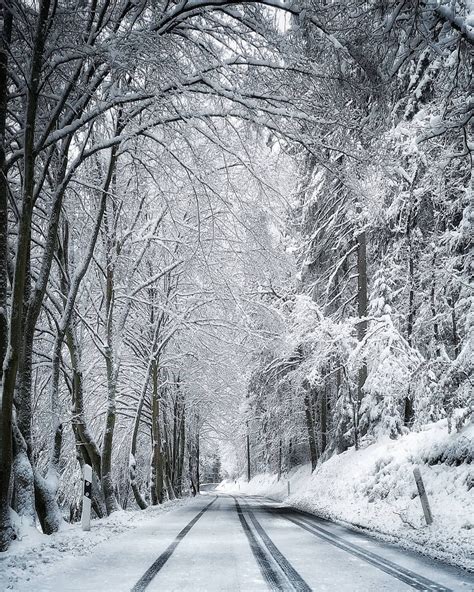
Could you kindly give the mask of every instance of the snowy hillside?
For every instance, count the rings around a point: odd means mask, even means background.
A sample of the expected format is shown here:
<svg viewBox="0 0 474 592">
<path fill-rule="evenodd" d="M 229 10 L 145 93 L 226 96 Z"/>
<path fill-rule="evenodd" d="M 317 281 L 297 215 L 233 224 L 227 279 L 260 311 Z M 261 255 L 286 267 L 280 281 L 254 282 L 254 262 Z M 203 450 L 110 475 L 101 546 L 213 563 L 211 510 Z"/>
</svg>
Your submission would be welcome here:
<svg viewBox="0 0 474 592">
<path fill-rule="evenodd" d="M 294 470 L 278 482 L 276 475 L 262 474 L 255 476 L 249 484 L 243 480 L 223 482 L 220 486 L 221 490 L 268 496 L 286 501 L 296 507 L 332 519 L 346 522 L 388 538 L 407 548 L 411 548 L 449 562 L 474 569 L 474 468 L 472 464 L 474 425 L 467 426 L 459 433 L 448 434 L 446 421 L 442 420 L 419 431 L 410 433 L 397 440 L 384 439 L 357 452 L 351 449 L 319 465 L 312 475 L 309 463 Z M 435 522 L 429 527 L 425 524 L 413 474 L 414 466 L 420 467 Z M 290 484 L 290 495 L 288 498 L 288 479 Z"/>
</svg>

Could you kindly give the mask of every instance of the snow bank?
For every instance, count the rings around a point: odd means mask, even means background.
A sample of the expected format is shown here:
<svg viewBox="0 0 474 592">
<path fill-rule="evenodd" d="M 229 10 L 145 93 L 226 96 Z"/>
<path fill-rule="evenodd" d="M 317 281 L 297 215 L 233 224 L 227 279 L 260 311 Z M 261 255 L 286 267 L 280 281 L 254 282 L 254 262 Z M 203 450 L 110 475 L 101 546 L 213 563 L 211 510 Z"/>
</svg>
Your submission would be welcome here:
<svg viewBox="0 0 474 592">
<path fill-rule="evenodd" d="M 19 584 L 29 580 L 33 574 L 47 574 L 55 565 L 57 561 L 76 556 L 83 556 L 92 552 L 95 546 L 125 531 L 141 525 L 157 515 L 182 505 L 188 500 L 185 499 L 170 501 L 158 506 L 150 506 L 146 510 L 118 511 L 108 517 L 91 521 L 91 531 L 87 532 L 82 531 L 80 522 L 65 526 L 58 532 L 49 536 L 41 534 L 36 528 L 23 528 L 21 540 L 14 541 L 8 551 L 0 554 L 0 590 L 15 590 Z"/>
<path fill-rule="evenodd" d="M 373 532 L 377 536 L 442 560 L 470 569 L 474 569 L 474 471 L 472 460 L 474 453 L 474 425 L 469 425 L 459 433 L 448 434 L 446 421 L 443 420 L 394 440 L 384 439 L 357 452 L 352 449 L 319 465 L 312 475 L 310 465 L 300 467 L 278 482 L 275 475 L 258 475 L 248 483 L 244 481 L 223 483 L 218 487 L 222 490 L 269 496 L 285 501 L 296 507 L 336 521 L 342 521 Z M 429 527 L 425 524 L 413 474 L 414 466 L 419 466 L 422 475 L 435 522 Z M 290 483 L 290 497 L 287 490 L 288 479 Z"/>
</svg>

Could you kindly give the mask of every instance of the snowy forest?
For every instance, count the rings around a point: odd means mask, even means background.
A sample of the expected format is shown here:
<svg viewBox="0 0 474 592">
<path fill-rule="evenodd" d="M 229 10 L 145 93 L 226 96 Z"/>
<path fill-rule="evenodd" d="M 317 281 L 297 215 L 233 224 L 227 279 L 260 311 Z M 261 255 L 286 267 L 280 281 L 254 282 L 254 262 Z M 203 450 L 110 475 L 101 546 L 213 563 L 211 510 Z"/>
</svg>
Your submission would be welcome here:
<svg viewBox="0 0 474 592">
<path fill-rule="evenodd" d="M 472 421 L 474 372 L 474 299 L 473 86 L 474 2 L 466 0 L 0 0 L 0 550 L 6 551 L 22 528 L 37 525 L 47 535 L 80 518 L 83 465 L 93 468 L 92 508 L 98 519 L 121 509 L 144 508 L 198 492 L 201 483 L 271 471 L 280 475 L 308 461 L 313 469 L 349 449 L 359 449 L 383 437 L 395 439 L 444 418 L 447 432 L 456 433 Z M 473 442 L 456 451 L 453 463 L 472 462 Z"/>
</svg>

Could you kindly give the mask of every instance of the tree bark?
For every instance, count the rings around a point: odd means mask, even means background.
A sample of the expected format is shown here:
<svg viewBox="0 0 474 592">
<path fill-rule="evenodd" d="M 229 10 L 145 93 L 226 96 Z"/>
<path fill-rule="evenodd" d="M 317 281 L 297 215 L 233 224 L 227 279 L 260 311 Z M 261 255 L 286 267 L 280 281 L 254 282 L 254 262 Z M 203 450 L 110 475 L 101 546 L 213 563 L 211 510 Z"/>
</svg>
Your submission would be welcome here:
<svg viewBox="0 0 474 592">
<path fill-rule="evenodd" d="M 13 400 L 23 343 L 24 300 L 34 201 L 35 169 L 36 154 L 34 148 L 36 121 L 42 63 L 47 33 L 47 24 L 51 0 L 43 0 L 39 6 L 36 29 L 34 36 L 30 70 L 26 93 L 26 109 L 24 125 L 23 148 L 22 204 L 19 220 L 10 312 L 10 322 L 7 349 L 3 344 L 4 358 L 0 398 L 2 402 L 2 426 L 0 454 L 0 551 L 8 548 L 12 535 L 12 529 L 9 517 L 9 493 L 12 464 L 12 422 Z M 4 25 L 2 36 L 2 68 L 3 84 L 0 91 L 0 100 L 4 103 L 6 99 L 6 55 L 12 23 L 8 4 L 4 3 L 3 9 Z M 6 212 L 4 198 L 1 198 L 0 207 Z M 5 161 L 3 156 L 3 173 L 5 173 Z M 3 192 L 7 189 L 4 184 Z M 6 225 L 3 221 L 2 228 Z"/>
<path fill-rule="evenodd" d="M 320 406 L 321 404 L 320 414 L 321 436 L 321 444 L 320 449 L 322 455 L 325 451 L 327 446 L 327 434 L 328 428 L 327 423 L 328 409 L 327 394 L 328 386 L 324 385 L 321 395 L 321 399 Z"/>
<path fill-rule="evenodd" d="M 366 232 L 362 230 L 357 237 L 357 259 L 358 281 L 358 313 L 359 319 L 365 319 L 358 322 L 358 340 L 363 341 L 367 332 L 367 320 L 368 296 L 367 269 L 367 255 Z M 365 359 L 358 371 L 358 406 L 361 402 L 363 397 L 363 389 L 367 376 L 367 365 Z"/>
<path fill-rule="evenodd" d="M 307 426 L 308 440 L 309 448 L 312 471 L 316 468 L 318 459 L 317 447 L 316 443 L 312 412 L 309 391 L 306 391 L 304 401 L 305 406 L 306 428 Z"/>
<path fill-rule="evenodd" d="M 407 341 L 410 346 L 412 345 L 414 319 L 415 311 L 415 307 L 414 303 L 415 299 L 414 278 L 414 259 L 411 233 L 413 221 L 413 215 L 411 201 L 407 225 L 408 261 L 408 278 L 409 286 L 408 307 L 407 330 Z M 414 415 L 414 409 L 411 391 L 411 385 L 409 384 L 407 388 L 407 393 L 405 397 L 404 408 L 404 425 L 409 426 L 412 424 Z M 411 194 L 409 199 L 413 200 L 413 195 Z"/>
<path fill-rule="evenodd" d="M 178 458 L 177 473 L 177 477 L 178 495 L 182 495 L 183 466 L 184 467 L 185 441 L 185 417 L 186 409 L 184 400 L 182 398 L 180 408 L 181 408 L 180 417 L 180 428 L 179 449 Z"/>
<path fill-rule="evenodd" d="M 152 429 L 153 455 L 154 495 L 157 503 L 160 504 L 163 502 L 163 460 L 159 417 L 160 405 L 158 383 L 158 364 L 155 359 L 152 366 Z"/>
<path fill-rule="evenodd" d="M 34 527 L 36 517 L 35 502 L 34 474 L 27 449 L 27 445 L 15 421 L 13 427 L 14 455 L 13 467 L 14 483 L 14 501 L 13 506 L 15 510 L 22 519 L 23 524 Z"/>
<path fill-rule="evenodd" d="M 104 218 L 106 265 L 106 288 L 105 293 L 106 315 L 106 344 L 105 353 L 107 380 L 107 399 L 106 422 L 103 438 L 101 468 L 102 472 L 101 478 L 107 511 L 108 515 L 120 509 L 116 498 L 112 472 L 112 461 L 113 441 L 116 419 L 116 395 L 118 375 L 118 367 L 115 359 L 114 340 L 115 275 L 114 246 L 114 231 L 110 225 L 109 214 L 105 203 Z M 112 149 L 110 160 L 102 195 L 105 200 L 111 186 L 115 189 L 116 183 L 116 169 L 119 145 L 115 145 Z M 123 128 L 123 123 L 119 112 L 116 131 L 118 135 Z M 112 212 L 114 212 L 114 204 L 112 200 Z"/>
</svg>

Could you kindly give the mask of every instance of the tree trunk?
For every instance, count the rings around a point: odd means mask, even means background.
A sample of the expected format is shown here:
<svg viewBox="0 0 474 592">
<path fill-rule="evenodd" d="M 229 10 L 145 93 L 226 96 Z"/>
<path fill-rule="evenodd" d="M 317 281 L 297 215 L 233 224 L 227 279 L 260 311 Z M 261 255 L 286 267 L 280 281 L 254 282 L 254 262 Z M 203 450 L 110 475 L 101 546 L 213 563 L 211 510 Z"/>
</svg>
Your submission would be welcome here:
<svg viewBox="0 0 474 592">
<path fill-rule="evenodd" d="M 159 505 L 163 502 L 163 462 L 159 413 L 160 407 L 158 383 L 158 363 L 154 360 L 152 367 L 152 430 L 153 452 L 153 462 L 152 464 L 154 480 L 154 497 Z"/>
<path fill-rule="evenodd" d="M 454 353 L 454 359 L 458 358 L 460 351 L 460 340 L 458 331 L 457 326 L 456 312 L 455 305 L 456 301 L 453 295 L 448 299 L 448 303 L 451 308 L 451 319 L 452 337 L 452 341 Z"/>
<path fill-rule="evenodd" d="M 250 482 L 251 478 L 251 461 L 250 444 L 249 423 L 248 419 L 247 422 L 247 428 L 246 439 L 247 471 L 247 481 Z"/>
<path fill-rule="evenodd" d="M 328 386 L 324 385 L 321 396 L 321 400 L 320 404 L 321 406 L 320 413 L 321 435 L 321 445 L 320 449 L 322 455 L 325 451 L 327 446 L 327 434 L 328 428 L 327 424 L 328 410 L 327 394 Z"/>
<path fill-rule="evenodd" d="M 414 302 L 415 298 L 414 279 L 414 259 L 411 236 L 412 216 L 411 205 L 407 225 L 407 237 L 409 256 L 408 268 L 409 278 L 409 297 L 408 308 L 407 331 L 407 341 L 410 346 L 412 345 L 414 319 L 415 311 Z M 404 425 L 409 426 L 413 423 L 414 413 L 414 409 L 411 391 L 411 385 L 408 384 L 404 405 Z M 410 199 L 414 199 L 412 195 Z"/>
<path fill-rule="evenodd" d="M 24 318 L 24 298 L 34 201 L 35 167 L 36 154 L 34 149 L 35 133 L 41 70 L 46 37 L 48 31 L 46 25 L 49 13 L 50 0 L 43 0 L 39 7 L 32 51 L 30 71 L 26 93 L 26 108 L 23 141 L 23 165 L 21 214 L 19 219 L 10 312 L 10 323 L 7 349 L 3 341 L 4 361 L 0 397 L 2 404 L 1 416 L 2 430 L 0 441 L 0 551 L 8 548 L 12 535 L 12 529 L 9 516 L 9 494 L 12 463 L 12 424 L 13 398 L 16 385 L 18 367 L 23 345 L 22 327 Z M 7 99 L 5 84 L 7 79 L 6 72 L 7 65 L 5 52 L 8 51 L 12 22 L 9 7 L 4 4 L 3 9 L 2 54 L 0 100 L 4 105 Z M 6 213 L 5 193 L 0 204 L 1 209 Z M 5 173 L 5 160 L 3 154 L 3 169 L 1 173 Z M 0 194 L 6 190 L 6 185 L 3 185 Z M 1 223 L 2 229 L 6 227 L 5 221 Z M 7 241 L 6 235 L 1 241 Z M 0 118 L 4 117 L 4 113 L 0 114 Z"/>
<path fill-rule="evenodd" d="M 305 406 L 306 428 L 307 426 L 308 440 L 309 448 L 312 471 L 317 467 L 318 456 L 316 443 L 311 405 L 309 391 L 306 391 L 304 401 Z"/>
<path fill-rule="evenodd" d="M 197 491 L 199 494 L 200 490 L 200 440 L 199 423 L 197 422 L 196 444 L 196 485 Z"/>
<path fill-rule="evenodd" d="M 282 441 L 280 437 L 278 447 L 278 463 L 277 472 L 278 476 L 277 480 L 280 481 L 281 477 L 282 469 Z"/>
<path fill-rule="evenodd" d="M 368 303 L 367 268 L 367 255 L 366 232 L 362 230 L 357 237 L 357 259 L 358 281 L 358 315 L 359 319 L 366 319 L 367 315 Z M 365 359 L 358 370 L 358 378 L 357 403 L 359 407 L 363 397 L 363 389 L 367 376 L 367 365 Z M 358 324 L 358 340 L 363 341 L 367 332 L 367 320 L 360 320 Z"/>
<path fill-rule="evenodd" d="M 106 342 L 105 353 L 107 384 L 107 404 L 105 430 L 104 430 L 101 461 L 101 481 L 108 515 L 119 509 L 115 494 L 112 472 L 113 439 L 116 420 L 116 387 L 117 375 L 114 351 L 113 318 L 115 290 L 114 282 L 115 278 L 113 255 L 113 238 L 106 208 L 104 219 L 105 227 L 106 273 L 105 303 L 106 307 Z"/>
<path fill-rule="evenodd" d="M 26 519 L 33 526 L 35 522 L 35 498 L 34 475 L 32 452 L 32 437 L 31 433 L 32 415 L 31 395 L 32 391 L 32 345 L 27 338 L 22 357 L 15 403 L 17 411 L 16 416 L 16 424 L 13 429 L 15 453 L 14 457 L 15 495 L 15 509 L 18 514 Z"/>
<path fill-rule="evenodd" d="M 178 463 L 177 472 L 178 494 L 181 495 L 182 493 L 183 468 L 184 464 L 185 444 L 185 417 L 186 409 L 184 400 L 182 400 L 181 403 L 180 434 L 179 446 Z"/>
<path fill-rule="evenodd" d="M 59 465 L 59 461 L 62 443 L 62 425 L 58 425 L 55 433 L 53 454 L 46 478 L 44 478 L 40 475 L 39 471 L 35 470 L 35 496 L 36 510 L 42 529 L 45 534 L 51 534 L 58 531 L 63 521 L 62 515 L 57 504 L 56 497 L 58 487 Z"/>
<path fill-rule="evenodd" d="M 136 451 L 140 421 L 147 390 L 150 371 L 151 369 L 151 365 L 149 365 L 137 408 L 132 435 L 129 465 L 129 477 L 130 483 L 136 502 L 140 509 L 146 509 L 148 505 L 141 493 L 137 483 L 136 466 Z"/>
<path fill-rule="evenodd" d="M 104 200 L 104 215 L 106 268 L 106 291 L 105 295 L 106 313 L 106 343 L 105 354 L 107 374 L 107 397 L 108 395 L 105 429 L 103 439 L 101 468 L 102 472 L 101 480 L 108 514 L 120 509 L 115 494 L 112 472 L 112 459 L 113 441 L 116 419 L 116 394 L 118 375 L 118 367 L 116 363 L 114 349 L 114 324 L 113 320 L 115 300 L 115 266 L 114 257 L 115 235 L 110 223 L 106 202 Z M 106 178 L 101 197 L 105 200 L 110 186 L 115 190 L 116 184 L 116 168 L 119 148 L 117 144 L 112 150 Z M 124 128 L 119 111 L 116 128 L 116 135 Z M 115 215 L 115 204 L 112 200 L 112 211 Z"/>
<path fill-rule="evenodd" d="M 22 518 L 23 524 L 34 527 L 36 518 L 35 501 L 34 472 L 29 457 L 27 449 L 27 445 L 16 423 L 14 423 L 13 428 L 14 452 L 13 470 L 14 480 L 14 493 L 13 506 L 18 515 Z"/>
<path fill-rule="evenodd" d="M 101 459 L 99 449 L 90 431 L 85 418 L 83 384 L 82 367 L 81 367 L 79 346 L 73 327 L 69 326 L 66 332 L 66 342 L 70 356 L 71 365 L 73 373 L 72 382 L 72 390 L 73 394 L 72 407 L 72 425 L 76 438 L 76 444 L 85 463 L 90 464 L 97 476 L 101 476 Z"/>
</svg>

